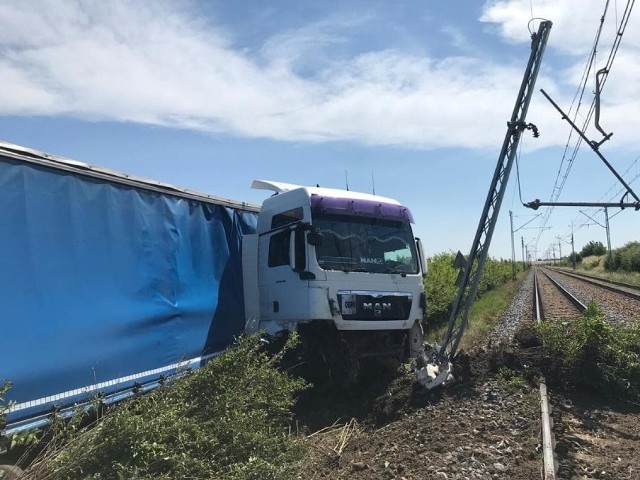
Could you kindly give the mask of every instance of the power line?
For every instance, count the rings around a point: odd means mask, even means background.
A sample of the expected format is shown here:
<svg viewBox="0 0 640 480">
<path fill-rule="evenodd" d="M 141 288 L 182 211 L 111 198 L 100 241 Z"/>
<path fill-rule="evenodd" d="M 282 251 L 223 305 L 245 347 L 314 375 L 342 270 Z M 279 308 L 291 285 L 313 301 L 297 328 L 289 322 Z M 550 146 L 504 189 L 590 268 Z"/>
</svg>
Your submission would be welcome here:
<svg viewBox="0 0 640 480">
<path fill-rule="evenodd" d="M 605 83 L 612 66 L 614 60 L 617 54 L 623 35 L 625 31 L 630 18 L 631 12 L 634 6 L 635 0 L 628 0 L 625 8 L 620 26 L 617 30 L 616 35 L 605 66 L 606 73 L 601 81 L 601 86 L 604 86 L 604 82 Z"/>
<path fill-rule="evenodd" d="M 594 40 L 593 45 L 583 72 L 579 86 L 575 93 L 569 109 L 569 115 L 578 101 L 573 115 L 573 121 L 576 122 L 582 104 L 582 100 L 586 89 L 590 73 L 594 65 L 598 46 L 609 6 L 609 0 L 607 0 Z M 561 194 L 582 142 L 582 137 L 578 138 L 570 158 L 567 160 L 567 152 L 569 151 L 573 136 L 573 131 L 571 128 L 568 137 L 558 170 L 550 198 L 550 202 L 556 202 Z M 541 223 L 542 227 L 546 225 L 553 210 L 553 206 L 546 211 Z M 585 119 L 582 130 L 584 132 L 592 115 L 593 107 L 593 103 Z M 565 161 L 567 161 L 567 165 L 562 174 Z"/>
<path fill-rule="evenodd" d="M 635 0 L 628 0 L 620 23 L 618 23 L 617 4 L 615 10 L 617 31 L 605 67 L 596 73 L 598 89 L 587 114 L 581 130 L 584 134 L 590 122 L 595 110 L 597 100 L 607 79 L 616 56 L 633 8 Z M 589 77 L 595 63 L 598 46 L 609 7 L 609 0 L 607 0 L 600 21 L 589 57 L 584 69 L 579 86 L 572 101 L 569 111 L 571 113 L 577 100 L 577 105 L 573 114 L 574 123 L 579 113 Z M 570 130 L 551 195 L 551 202 L 556 202 L 563 190 L 576 157 L 582 143 L 582 137 L 579 137 L 569 157 L 568 153 L 572 140 L 573 130 Z M 553 211 L 553 207 L 549 207 L 540 222 L 540 230 L 536 242 L 536 246 Z M 623 175 L 625 175 L 638 160 L 637 158 Z M 599 118 L 596 114 L 596 124 Z M 597 76 L 601 74 L 601 80 Z M 632 181 L 638 178 L 637 175 Z"/>
<path fill-rule="evenodd" d="M 572 116 L 575 124 L 579 113 L 591 70 L 595 61 L 596 53 L 607 12 L 609 4 L 609 0 L 607 0 L 594 40 L 593 45 L 583 72 L 579 86 L 572 100 L 569 110 L 569 115 L 578 101 Z M 570 129 L 568 137 L 560 163 L 550 198 L 550 202 L 556 202 L 561 194 L 582 142 L 582 138 L 578 136 L 578 139 L 568 160 L 567 159 L 573 136 L 573 130 Z M 541 229 L 536 240 L 536 247 L 554 209 L 554 207 L 549 207 L 545 212 L 541 220 L 540 225 Z M 585 131 L 591 116 L 593 109 L 593 102 L 582 128 L 583 133 Z M 567 161 L 563 174 L 563 167 Z"/>
<path fill-rule="evenodd" d="M 626 190 L 615 181 L 599 198 L 598 201 L 604 200 L 609 201 L 619 200 L 621 194 Z M 625 178 L 634 166 L 637 166 L 640 160 L 640 156 L 637 156 L 630 164 L 622 175 Z M 640 177 L 640 173 L 636 173 L 634 177 L 626 182 L 630 185 Z M 592 209 L 593 216 L 598 216 L 604 212 L 600 209 Z M 623 210 L 621 210 L 609 218 L 612 218 Z M 579 215 L 575 215 L 574 220 L 579 219 Z"/>
</svg>

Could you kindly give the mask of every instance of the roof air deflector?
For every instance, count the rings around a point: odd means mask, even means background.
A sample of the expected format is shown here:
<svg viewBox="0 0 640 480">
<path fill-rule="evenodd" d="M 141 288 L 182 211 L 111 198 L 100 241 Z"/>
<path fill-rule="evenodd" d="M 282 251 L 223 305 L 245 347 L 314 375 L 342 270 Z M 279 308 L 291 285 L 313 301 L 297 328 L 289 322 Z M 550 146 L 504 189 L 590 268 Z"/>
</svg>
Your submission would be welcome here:
<svg viewBox="0 0 640 480">
<path fill-rule="evenodd" d="M 263 189 L 273 191 L 278 194 L 287 192 L 294 189 L 301 188 L 301 186 L 297 185 L 280 182 L 271 181 L 267 180 L 254 180 L 251 185 L 251 188 L 256 189 Z"/>
</svg>

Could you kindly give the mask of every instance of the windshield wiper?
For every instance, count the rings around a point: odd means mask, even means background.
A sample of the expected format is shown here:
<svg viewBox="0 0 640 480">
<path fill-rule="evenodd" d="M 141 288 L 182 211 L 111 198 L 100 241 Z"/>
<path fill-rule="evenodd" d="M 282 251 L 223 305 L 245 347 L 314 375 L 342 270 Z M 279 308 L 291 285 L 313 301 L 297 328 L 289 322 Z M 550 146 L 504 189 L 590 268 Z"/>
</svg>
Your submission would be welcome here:
<svg viewBox="0 0 640 480">
<path fill-rule="evenodd" d="M 401 270 L 397 268 L 389 268 L 385 270 L 384 273 L 391 274 L 400 274 L 406 276 L 407 272 L 405 270 Z"/>
<path fill-rule="evenodd" d="M 361 267 L 353 267 L 351 268 L 345 267 L 341 269 L 341 270 L 346 273 L 353 272 L 365 272 L 369 271 L 365 268 Z"/>
</svg>

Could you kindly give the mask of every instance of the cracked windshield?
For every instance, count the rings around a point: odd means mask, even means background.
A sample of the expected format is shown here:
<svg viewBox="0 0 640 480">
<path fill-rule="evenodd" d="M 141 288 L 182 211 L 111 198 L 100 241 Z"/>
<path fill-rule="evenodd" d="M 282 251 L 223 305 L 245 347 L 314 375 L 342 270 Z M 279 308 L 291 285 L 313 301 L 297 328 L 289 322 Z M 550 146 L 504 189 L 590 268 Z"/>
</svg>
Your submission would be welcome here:
<svg viewBox="0 0 640 480">
<path fill-rule="evenodd" d="M 323 235 L 323 241 L 321 246 L 316 247 L 317 261 L 323 270 L 335 270 L 377 273 L 418 273 L 416 253 L 411 227 L 408 222 L 367 217 L 361 217 L 333 214 L 314 214 L 313 223 Z"/>
</svg>

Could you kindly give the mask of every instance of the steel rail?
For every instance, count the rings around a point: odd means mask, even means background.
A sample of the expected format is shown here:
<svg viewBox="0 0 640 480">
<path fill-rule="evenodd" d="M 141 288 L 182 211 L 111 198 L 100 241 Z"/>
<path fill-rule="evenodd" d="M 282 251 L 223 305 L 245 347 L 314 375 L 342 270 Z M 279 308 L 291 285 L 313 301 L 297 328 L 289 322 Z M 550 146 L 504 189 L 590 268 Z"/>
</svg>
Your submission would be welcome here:
<svg viewBox="0 0 640 480">
<path fill-rule="evenodd" d="M 628 285 L 605 280 L 606 279 L 594 279 L 594 277 L 583 276 L 575 273 L 562 271 L 563 270 L 554 269 L 555 272 L 572 277 L 585 282 L 622 295 L 632 298 L 636 300 L 640 300 L 640 292 L 633 292 L 619 288 L 619 286 L 624 286 L 631 289 L 640 290 L 638 287 Z"/>
<path fill-rule="evenodd" d="M 543 480 L 555 480 L 556 476 L 556 469 L 554 455 L 552 429 L 551 431 L 550 409 L 549 405 L 546 385 L 543 380 L 540 384 L 541 406 L 542 438 L 543 460 Z"/>
<path fill-rule="evenodd" d="M 538 285 L 537 267 L 534 271 L 534 301 L 535 317 L 537 322 L 540 322 L 544 318 L 543 315 L 542 305 L 539 284 Z"/>
<path fill-rule="evenodd" d="M 598 281 L 605 282 L 605 283 L 619 286 L 627 288 L 632 290 L 636 290 L 640 292 L 640 285 L 636 285 L 624 282 L 611 280 L 612 279 L 603 278 L 595 276 L 582 273 L 571 272 L 567 272 L 568 274 L 572 274 L 577 276 L 581 278 L 585 278 L 592 279 Z M 562 273 L 564 272 L 562 269 L 552 268 L 550 269 Z"/>
<path fill-rule="evenodd" d="M 570 292 L 562 285 L 558 281 L 554 279 L 549 275 L 541 268 L 541 271 L 557 288 L 563 295 L 567 298 L 582 312 L 586 311 L 587 307 L 581 302 Z"/>
</svg>

